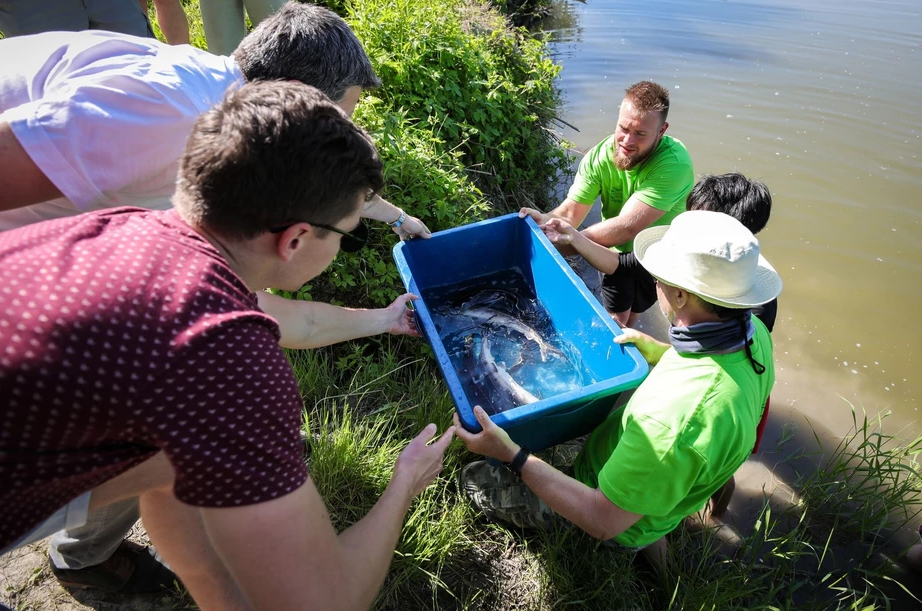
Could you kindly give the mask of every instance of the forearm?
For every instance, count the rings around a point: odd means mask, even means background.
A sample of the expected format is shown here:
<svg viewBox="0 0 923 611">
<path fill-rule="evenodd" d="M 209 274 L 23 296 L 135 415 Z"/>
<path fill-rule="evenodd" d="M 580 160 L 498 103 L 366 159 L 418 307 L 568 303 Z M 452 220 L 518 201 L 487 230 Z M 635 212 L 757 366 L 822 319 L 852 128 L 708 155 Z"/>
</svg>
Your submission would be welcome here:
<svg viewBox="0 0 923 611">
<path fill-rule="evenodd" d="M 2 121 L 0 125 L 0 211 L 14 209 L 57 198 L 62 196 L 61 192 L 35 164 L 15 136 L 8 122 Z"/>
<path fill-rule="evenodd" d="M 182 6 L 179 0 L 154 0 L 158 23 L 168 43 L 172 45 L 190 44 L 190 40 L 189 27 L 186 15 Z"/>
<path fill-rule="evenodd" d="M 550 220 L 552 218 L 558 218 L 562 219 L 575 228 L 579 226 L 584 220 L 591 209 L 591 205 L 585 205 L 568 198 L 556 208 L 546 215 L 545 221 Z"/>
<path fill-rule="evenodd" d="M 402 210 L 376 194 L 373 198 L 366 202 L 361 217 L 383 222 L 390 223 L 397 221 L 401 214 Z"/>
<path fill-rule="evenodd" d="M 617 217 L 606 220 L 586 228 L 582 233 L 592 241 L 607 247 L 616 246 L 631 241 L 643 230 L 650 226 L 664 215 L 664 211 L 646 204 L 635 196 L 631 196 L 624 206 Z"/>
<path fill-rule="evenodd" d="M 287 338 L 284 334 L 280 343 L 283 347 L 297 349 L 311 349 L 388 332 L 392 320 L 384 309 L 353 309 L 316 302 L 300 302 L 304 304 L 302 315 L 303 325 L 299 332 L 292 334 Z"/>
<path fill-rule="evenodd" d="M 530 456 L 521 472 L 523 482 L 554 511 L 597 539 L 608 539 L 622 532 L 607 532 L 600 526 L 603 522 L 598 514 L 597 495 L 596 491 L 575 479 L 566 475 L 535 456 Z"/>
<path fill-rule="evenodd" d="M 625 222 L 625 219 L 617 218 L 605 220 L 590 226 L 583 230 L 582 234 L 591 241 L 604 247 L 618 246 L 632 240 L 639 232 Z"/>
<path fill-rule="evenodd" d="M 354 578 L 352 591 L 354 595 L 352 607 L 356 609 L 366 609 L 370 607 L 382 585 L 390 566 L 401 531 L 404 518 L 410 506 L 412 495 L 409 487 L 401 482 L 392 480 L 380 499 L 366 516 L 338 536 L 344 558 Z"/>
<path fill-rule="evenodd" d="M 393 316 L 389 315 L 385 309 L 353 309 L 317 302 L 291 300 L 266 292 L 257 292 L 260 309 L 279 323 L 281 336 L 280 345 L 292 349 L 308 349 L 321 347 L 336 343 L 387 332 L 393 323 Z"/>
<path fill-rule="evenodd" d="M 581 233 L 578 232 L 573 235 L 572 246 L 576 253 L 584 257 L 590 265 L 602 272 L 608 274 L 614 273 L 619 264 L 619 253 L 592 241 Z"/>
</svg>

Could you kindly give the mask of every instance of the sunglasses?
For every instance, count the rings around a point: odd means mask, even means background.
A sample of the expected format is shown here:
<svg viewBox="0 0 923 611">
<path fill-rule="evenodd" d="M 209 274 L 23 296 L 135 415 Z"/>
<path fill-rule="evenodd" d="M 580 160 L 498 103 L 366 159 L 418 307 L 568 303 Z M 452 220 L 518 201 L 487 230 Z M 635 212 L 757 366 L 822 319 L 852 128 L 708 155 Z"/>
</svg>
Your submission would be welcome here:
<svg viewBox="0 0 923 611">
<path fill-rule="evenodd" d="M 345 252 L 353 253 L 359 251 L 367 245 L 369 236 L 369 230 L 367 225 L 364 220 L 361 220 L 359 225 L 351 232 L 344 231 L 330 225 L 317 223 L 308 223 L 314 227 L 325 229 L 341 235 L 340 249 Z M 283 232 L 296 223 L 291 224 L 279 227 L 269 229 L 269 232 L 274 234 Z"/>
</svg>

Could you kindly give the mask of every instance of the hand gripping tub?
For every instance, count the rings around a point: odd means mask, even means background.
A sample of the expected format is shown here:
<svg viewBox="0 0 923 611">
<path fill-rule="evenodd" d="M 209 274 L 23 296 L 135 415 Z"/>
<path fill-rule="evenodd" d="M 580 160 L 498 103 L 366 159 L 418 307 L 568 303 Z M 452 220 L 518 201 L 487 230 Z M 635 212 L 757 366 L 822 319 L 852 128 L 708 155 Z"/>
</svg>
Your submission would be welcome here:
<svg viewBox="0 0 923 611">
<path fill-rule="evenodd" d="M 648 365 L 635 347 L 616 345 L 612 340 L 622 332 L 533 221 L 512 214 L 436 233 L 430 239 L 405 241 L 394 246 L 393 253 L 400 274 L 407 290 L 422 297 L 414 303 L 418 328 L 431 345 L 464 427 L 473 432 L 480 430 L 469 401 L 431 317 L 427 294 L 436 289 L 480 278 L 514 268 L 522 274 L 549 315 L 556 331 L 574 344 L 596 383 L 493 415 L 492 420 L 507 431 L 513 440 L 532 451 L 538 451 L 588 433 L 605 419 L 621 392 L 639 386 L 648 372 Z"/>
</svg>

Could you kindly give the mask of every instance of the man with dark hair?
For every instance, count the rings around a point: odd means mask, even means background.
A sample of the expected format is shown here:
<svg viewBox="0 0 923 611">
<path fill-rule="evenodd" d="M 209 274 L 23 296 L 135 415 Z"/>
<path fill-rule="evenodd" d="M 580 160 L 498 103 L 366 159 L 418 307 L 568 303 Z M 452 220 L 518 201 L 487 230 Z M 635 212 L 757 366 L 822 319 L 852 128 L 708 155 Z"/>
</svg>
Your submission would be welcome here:
<svg viewBox="0 0 923 611">
<path fill-rule="evenodd" d="M 509 471 L 481 461 L 465 466 L 461 479 L 474 504 L 489 517 L 513 522 L 520 526 L 547 528 L 560 516 L 598 538 L 631 550 L 648 549 L 652 560 L 659 562 L 665 550 L 664 535 L 673 530 L 684 518 L 700 510 L 751 453 L 763 407 L 774 382 L 772 340 L 764 325 L 750 315 L 749 308 L 773 300 L 781 290 L 781 278 L 759 253 L 759 242 L 745 227 L 728 215 L 703 211 L 680 213 L 670 226 L 651 227 L 636 236 L 636 258 L 655 278 L 659 306 L 671 325 L 669 346 L 630 328 L 615 342 L 634 343 L 653 369 L 625 406 L 615 410 L 590 436 L 576 460 L 572 478 L 531 455 L 513 441 L 479 406 L 474 409 L 483 431 L 474 435 L 458 426 L 457 433 L 471 451 L 508 463 Z M 589 259 L 613 255 L 578 232 L 567 233 L 575 250 Z M 565 225 L 559 218 L 552 225 Z"/>
<path fill-rule="evenodd" d="M 0 62 L 0 232 L 40 221 L 128 205 L 152 209 L 169 209 L 186 140 L 198 116 L 222 100 L 226 92 L 249 82 L 272 79 L 301 81 L 318 87 L 350 115 L 362 89 L 380 85 L 363 47 L 342 18 L 320 6 L 290 2 L 246 37 L 233 57 L 220 57 L 189 47 L 171 47 L 155 41 L 107 32 L 52 33 L 0 40 L 0 57 L 16 57 L 16 61 Z M 122 541 L 139 517 L 137 500 L 129 499 L 92 512 L 85 526 L 63 530 L 51 538 L 51 572 L 65 584 L 131 593 L 152 591 L 172 585 L 174 575 L 153 557 Z M 362 216 L 389 223 L 400 237 L 430 235 L 425 225 L 383 199 L 377 192 L 365 202 Z M 263 179 L 279 174 L 277 168 L 257 167 L 239 180 L 262 180 L 261 194 L 269 193 L 278 186 Z M 288 302 L 273 299 L 262 307 L 276 319 L 291 315 Z M 240 200 L 240 209 L 253 209 L 255 200 Z M 406 297 L 400 297 L 393 307 L 402 308 Z M 238 199 L 243 190 L 225 191 Z"/>
<path fill-rule="evenodd" d="M 0 63 L 0 231 L 44 220 L 123 205 L 166 210 L 174 190 L 179 157 L 196 116 L 220 101 L 227 90 L 257 80 L 297 80 L 319 88 L 351 115 L 363 89 L 381 85 L 364 50 L 344 20 L 324 7 L 291 1 L 249 33 L 231 57 L 216 56 L 187 46 L 171 47 L 152 40 L 105 32 L 50 33 L 0 40 L 0 55 L 18 60 Z M 362 216 L 389 223 L 400 237 L 430 235 L 424 224 L 376 195 L 367 202 Z"/>
<path fill-rule="evenodd" d="M 147 533 L 203 610 L 284 609 L 366 609 L 384 581 L 409 503 L 437 476 L 454 428 L 428 446 L 437 429 L 430 424 L 399 455 L 390 484 L 369 515 L 337 535 L 307 471 L 300 436 L 303 405 L 297 381 L 280 346 L 309 348 L 382 332 L 415 333 L 405 302 L 380 310 L 350 310 L 322 304 L 290 305 L 287 316 L 269 317 L 261 307 L 274 296 L 253 293 L 268 285 L 294 291 L 324 269 L 347 243 L 361 242 L 356 234 L 366 196 L 382 187 L 381 164 L 371 140 L 317 90 L 295 82 L 246 84 L 196 121 L 181 163 L 173 211 L 120 208 L 41 223 L 0 234 L 0 311 L 5 311 L 0 337 L 7 348 L 0 363 L 0 402 L 5 408 L 0 451 L 0 554 L 72 525 L 79 526 L 89 512 L 126 498 L 138 498 Z"/>
<path fill-rule="evenodd" d="M 558 217 L 576 228 L 583 222 L 596 198 L 600 196 L 602 221 L 585 229 L 584 234 L 595 242 L 627 255 L 618 269 L 602 278 L 603 302 L 610 314 L 623 326 L 632 325 L 640 313 L 648 309 L 656 300 L 653 279 L 631 255 L 633 238 L 642 230 L 650 226 L 667 225 L 685 209 L 685 201 L 695 179 L 689 154 L 682 142 L 664 134 L 668 128 L 669 94 L 664 87 L 649 81 L 642 81 L 629 87 L 621 104 L 615 133 L 590 150 L 582 159 L 574 182 L 564 202 L 547 214 L 525 207 L 520 212 L 520 217 L 531 216 L 539 225 Z M 562 253 L 573 253 L 565 248 Z"/>
</svg>

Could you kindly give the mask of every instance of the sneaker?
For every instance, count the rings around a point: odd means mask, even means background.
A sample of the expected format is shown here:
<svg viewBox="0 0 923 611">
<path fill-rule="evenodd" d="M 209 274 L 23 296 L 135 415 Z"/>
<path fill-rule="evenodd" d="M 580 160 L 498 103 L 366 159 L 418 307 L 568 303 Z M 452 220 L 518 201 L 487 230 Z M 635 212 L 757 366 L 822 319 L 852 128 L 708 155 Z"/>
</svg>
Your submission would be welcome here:
<svg viewBox="0 0 923 611">
<path fill-rule="evenodd" d="M 81 569 L 60 569 L 49 559 L 50 571 L 65 588 L 93 589 L 126 594 L 144 594 L 160 592 L 171 589 L 180 582 L 177 577 L 163 562 L 152 547 L 145 547 L 126 540 L 116 550 L 110 558 L 101 564 Z"/>
</svg>

